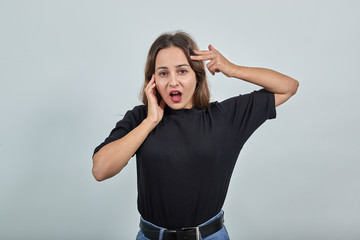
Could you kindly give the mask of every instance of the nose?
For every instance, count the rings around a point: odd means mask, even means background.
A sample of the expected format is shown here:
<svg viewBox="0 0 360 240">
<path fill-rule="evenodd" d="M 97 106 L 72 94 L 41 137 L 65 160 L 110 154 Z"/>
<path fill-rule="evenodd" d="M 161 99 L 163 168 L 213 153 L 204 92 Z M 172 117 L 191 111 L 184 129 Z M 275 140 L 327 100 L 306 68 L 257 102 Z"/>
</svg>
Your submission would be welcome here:
<svg viewBox="0 0 360 240">
<path fill-rule="evenodd" d="M 175 87 L 179 86 L 179 83 L 176 77 L 176 75 L 172 75 L 172 76 L 169 83 L 170 87 Z"/>
</svg>

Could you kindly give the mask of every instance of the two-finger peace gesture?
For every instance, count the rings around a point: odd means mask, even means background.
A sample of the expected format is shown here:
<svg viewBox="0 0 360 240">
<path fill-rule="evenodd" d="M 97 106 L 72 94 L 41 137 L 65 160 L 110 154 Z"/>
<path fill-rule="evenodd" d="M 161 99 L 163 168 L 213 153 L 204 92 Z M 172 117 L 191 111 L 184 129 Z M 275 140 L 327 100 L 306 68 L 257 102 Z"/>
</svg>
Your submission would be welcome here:
<svg viewBox="0 0 360 240">
<path fill-rule="evenodd" d="M 201 51 L 195 50 L 194 51 L 196 55 L 191 57 L 192 60 L 209 61 L 207 60 L 211 61 L 207 63 L 206 66 L 213 76 L 216 72 L 221 72 L 228 77 L 231 77 L 233 71 L 235 67 L 235 65 L 229 61 L 217 50 L 210 44 L 208 48 L 210 50 L 205 50 Z"/>
</svg>

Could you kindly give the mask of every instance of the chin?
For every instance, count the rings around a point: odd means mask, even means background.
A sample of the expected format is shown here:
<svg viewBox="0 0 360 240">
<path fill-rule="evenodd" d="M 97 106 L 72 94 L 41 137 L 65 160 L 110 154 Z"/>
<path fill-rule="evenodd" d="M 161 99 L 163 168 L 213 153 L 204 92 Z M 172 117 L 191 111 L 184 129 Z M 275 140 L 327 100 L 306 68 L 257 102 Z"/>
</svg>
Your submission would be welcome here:
<svg viewBox="0 0 360 240">
<path fill-rule="evenodd" d="M 181 103 L 177 103 L 169 102 L 171 103 L 166 103 L 166 105 L 172 109 L 177 110 L 185 108 L 185 105 Z"/>
<path fill-rule="evenodd" d="M 184 106 L 177 104 L 167 104 L 167 106 L 175 110 L 183 109 L 184 107 Z"/>
</svg>

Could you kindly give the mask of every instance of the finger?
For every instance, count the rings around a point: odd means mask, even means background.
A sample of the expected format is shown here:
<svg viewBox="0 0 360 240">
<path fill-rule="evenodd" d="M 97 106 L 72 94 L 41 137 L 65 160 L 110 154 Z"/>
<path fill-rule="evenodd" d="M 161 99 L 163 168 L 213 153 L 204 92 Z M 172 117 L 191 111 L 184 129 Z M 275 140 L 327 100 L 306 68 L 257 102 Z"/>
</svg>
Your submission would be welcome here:
<svg viewBox="0 0 360 240">
<path fill-rule="evenodd" d="M 213 68 L 216 63 L 215 61 L 210 61 L 210 62 L 206 64 L 206 66 L 209 70 L 210 72 L 210 70 L 213 71 Z"/>
<path fill-rule="evenodd" d="M 205 57 L 201 55 L 195 56 L 197 55 L 192 55 L 190 56 L 191 60 L 196 60 L 200 61 L 207 60 L 206 57 Z"/>
<path fill-rule="evenodd" d="M 212 51 L 216 51 L 216 49 L 210 44 L 208 47 L 209 50 Z"/>
<path fill-rule="evenodd" d="M 218 51 L 210 44 L 208 47 L 209 50 L 192 50 L 196 53 L 201 54 L 207 53 L 213 51 Z"/>
<path fill-rule="evenodd" d="M 150 99 L 151 99 L 155 96 L 156 92 L 155 87 L 156 87 L 154 83 L 153 84 L 149 86 L 150 87 L 146 90 L 146 94 L 149 100 Z"/>
<path fill-rule="evenodd" d="M 209 62 L 206 66 L 209 71 L 213 76 L 215 73 L 212 68 L 213 68 L 213 66 L 215 63 L 211 61 L 212 62 Z"/>
<path fill-rule="evenodd" d="M 201 53 L 201 55 L 204 54 L 211 52 L 208 50 L 193 50 L 195 53 L 200 55 Z"/>
<path fill-rule="evenodd" d="M 155 83 L 156 82 L 155 75 L 156 74 L 153 74 L 151 80 L 149 80 Z"/>
<path fill-rule="evenodd" d="M 213 59 L 216 56 L 212 53 L 207 53 L 209 54 L 197 55 L 192 55 L 189 57 L 193 60 L 199 60 L 204 61 Z"/>
<path fill-rule="evenodd" d="M 154 81 L 154 74 L 153 74 L 149 82 L 148 81 L 147 87 L 153 83 Z"/>
<path fill-rule="evenodd" d="M 149 87 L 149 89 L 152 93 L 156 93 L 156 84 L 154 81 Z"/>
<path fill-rule="evenodd" d="M 148 84 L 145 90 L 147 97 L 150 97 L 156 94 L 156 89 L 155 91 L 156 85 L 153 79 L 148 83 Z"/>
<path fill-rule="evenodd" d="M 149 91 L 148 90 L 155 81 L 155 78 L 153 73 L 152 77 L 145 88 L 145 91 Z"/>
<path fill-rule="evenodd" d="M 209 50 L 205 51 L 202 51 L 194 52 L 196 54 L 194 55 L 201 56 L 213 55 L 215 53 L 212 51 L 207 51 Z"/>
<path fill-rule="evenodd" d="M 207 64 L 207 67 L 212 74 L 215 75 L 215 73 L 221 72 L 222 71 L 218 68 L 220 67 L 218 63 L 214 61 L 210 62 Z"/>
<path fill-rule="evenodd" d="M 208 68 L 209 72 L 213 75 L 215 75 L 215 72 L 210 68 Z"/>
</svg>

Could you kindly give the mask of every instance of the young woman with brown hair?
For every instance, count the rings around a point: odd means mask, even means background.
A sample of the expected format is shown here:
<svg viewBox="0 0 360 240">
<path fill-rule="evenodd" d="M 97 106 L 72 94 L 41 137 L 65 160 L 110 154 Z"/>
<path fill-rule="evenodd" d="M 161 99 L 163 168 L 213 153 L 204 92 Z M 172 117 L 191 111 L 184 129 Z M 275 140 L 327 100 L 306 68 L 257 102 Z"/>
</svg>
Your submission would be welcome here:
<svg viewBox="0 0 360 240">
<path fill-rule="evenodd" d="M 270 69 L 246 67 L 233 64 L 211 45 L 208 50 L 199 51 L 196 44 L 189 35 L 183 32 L 161 34 L 149 49 L 145 70 L 145 78 L 142 94 L 143 105 L 137 106 L 127 112 L 123 119 L 118 122 L 107 139 L 95 149 L 93 157 L 93 175 L 99 181 L 109 178 L 120 172 L 132 156 L 136 155 L 137 163 L 138 198 L 138 209 L 141 216 L 140 227 L 137 239 L 154 239 L 158 240 L 175 239 L 230 239 L 223 223 L 223 206 L 233 169 L 241 149 L 245 142 L 258 127 L 267 120 L 277 117 L 275 107 L 283 103 L 296 93 L 299 84 L 296 80 Z M 210 102 L 210 95 L 203 61 L 210 61 L 205 65 L 212 74 L 220 72 L 226 76 L 240 79 L 260 86 L 264 89 L 247 94 L 229 98 L 221 102 Z"/>
</svg>

